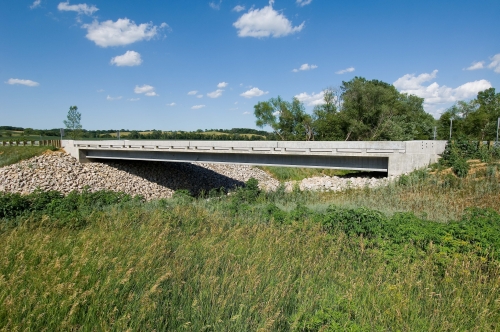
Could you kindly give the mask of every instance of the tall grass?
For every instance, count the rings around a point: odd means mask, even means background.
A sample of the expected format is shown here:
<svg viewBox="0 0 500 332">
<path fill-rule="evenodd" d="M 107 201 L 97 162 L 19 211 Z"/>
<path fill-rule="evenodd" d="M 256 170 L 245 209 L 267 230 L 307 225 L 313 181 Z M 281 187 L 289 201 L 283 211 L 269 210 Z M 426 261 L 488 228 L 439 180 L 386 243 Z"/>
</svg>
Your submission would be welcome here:
<svg viewBox="0 0 500 332">
<path fill-rule="evenodd" d="M 355 189 L 338 192 L 332 192 L 322 193 L 317 200 L 318 204 L 334 204 L 354 208 L 362 206 L 376 209 L 388 214 L 399 212 L 410 211 L 422 217 L 432 220 L 443 222 L 460 219 L 466 209 L 471 207 L 490 208 L 500 212 L 500 187 L 499 164 L 493 164 L 476 170 L 466 178 L 459 178 L 446 172 L 431 174 L 425 171 L 418 171 L 402 177 L 396 182 L 376 188 Z"/>
<path fill-rule="evenodd" d="M 80 199 L 67 209 L 70 217 L 73 211 L 85 211 L 83 227 L 71 227 L 71 218 L 61 227 L 50 208 L 33 210 L 34 199 L 24 206 L 27 212 L 16 214 L 17 226 L 0 232 L 0 330 L 71 330 L 278 331 L 394 331 L 444 330 L 494 331 L 500 328 L 500 263 L 487 249 L 498 245 L 498 237 L 475 220 L 483 220 L 488 227 L 498 228 L 499 215 L 492 212 L 479 212 L 460 222 L 433 226 L 433 222 L 409 216 L 389 220 L 386 214 L 359 208 L 374 199 L 378 190 L 349 191 L 358 210 L 346 210 L 335 206 L 326 211 L 315 207 L 320 198 L 326 204 L 326 196 L 313 193 L 259 193 L 255 183 L 249 183 L 248 189 L 241 189 L 229 196 L 193 199 L 180 194 L 173 199 L 144 203 L 137 199 L 123 201 L 109 200 L 101 193 L 99 208 L 87 210 L 94 199 Z M 419 174 L 388 189 L 404 194 L 421 189 L 427 195 L 428 179 Z M 472 182 L 457 182 L 456 190 L 474 191 Z M 437 241 L 422 241 L 435 236 Z M 361 201 L 362 194 L 371 199 Z"/>
<path fill-rule="evenodd" d="M 350 190 L 338 193 L 293 192 L 285 193 L 283 188 L 271 193 L 261 193 L 255 180 L 228 196 L 216 191 L 195 199 L 180 190 L 173 199 L 147 202 L 117 192 L 72 193 L 65 197 L 56 192 L 36 192 L 28 196 L 0 193 L 0 331 L 47 330 L 292 331 L 498 331 L 500 327 L 500 214 L 500 189 L 498 164 L 492 163 L 481 168 L 473 168 L 468 177 L 460 178 L 446 172 L 432 174 L 422 171 L 412 173 L 385 187 Z M 6 150 L 21 160 L 44 151 L 29 147 L 0 147 L 0 162 L 10 158 Z M 300 170 L 281 177 L 298 180 L 307 174 Z"/>
<path fill-rule="evenodd" d="M 53 151 L 57 149 L 53 147 L 43 146 L 5 146 L 0 148 L 0 167 L 8 166 L 9 165 L 14 164 L 22 160 L 28 159 L 33 157 L 39 155 L 48 150 L 52 150 Z"/>
</svg>

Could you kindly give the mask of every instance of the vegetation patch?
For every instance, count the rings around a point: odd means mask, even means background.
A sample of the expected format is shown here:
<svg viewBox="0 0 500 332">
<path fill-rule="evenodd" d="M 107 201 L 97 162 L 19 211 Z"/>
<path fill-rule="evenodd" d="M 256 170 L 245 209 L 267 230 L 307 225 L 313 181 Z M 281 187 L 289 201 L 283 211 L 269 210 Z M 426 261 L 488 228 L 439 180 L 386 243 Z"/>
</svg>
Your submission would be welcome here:
<svg viewBox="0 0 500 332">
<path fill-rule="evenodd" d="M 388 214 L 364 206 L 348 207 L 331 204 L 324 209 L 317 207 L 318 194 L 297 191 L 287 194 L 283 192 L 266 193 L 259 190 L 257 181 L 252 179 L 246 185 L 227 196 L 218 191 L 197 199 L 181 189 L 172 199 L 147 202 L 121 194 L 107 192 L 72 194 L 64 198 L 57 192 L 37 192 L 27 196 L 2 194 L 2 206 L 11 206 L 4 211 L 0 223 L 11 225 L 0 232 L 3 254 L 0 264 L 0 330 L 31 329 L 86 329 L 99 326 L 104 329 L 217 331 L 221 330 L 242 331 L 263 329 L 281 331 L 317 331 L 430 330 L 446 325 L 449 330 L 497 330 L 500 314 L 499 213 L 490 209 L 467 209 L 459 220 L 440 223 L 417 216 L 410 211 Z M 422 175 L 411 175 L 396 188 L 409 192 L 427 178 Z"/>
<path fill-rule="evenodd" d="M 323 169 L 317 168 L 304 168 L 288 167 L 266 166 L 257 166 L 281 182 L 284 181 L 300 181 L 306 178 L 314 177 L 329 176 L 331 177 L 336 176 L 344 176 L 350 174 L 355 174 L 359 173 L 358 171 L 346 170 Z"/>
<path fill-rule="evenodd" d="M 0 147 L 0 167 L 2 167 L 17 163 L 20 161 L 28 159 L 42 154 L 48 150 L 56 152 L 57 148 L 48 146 L 7 146 L 5 147 Z"/>
</svg>

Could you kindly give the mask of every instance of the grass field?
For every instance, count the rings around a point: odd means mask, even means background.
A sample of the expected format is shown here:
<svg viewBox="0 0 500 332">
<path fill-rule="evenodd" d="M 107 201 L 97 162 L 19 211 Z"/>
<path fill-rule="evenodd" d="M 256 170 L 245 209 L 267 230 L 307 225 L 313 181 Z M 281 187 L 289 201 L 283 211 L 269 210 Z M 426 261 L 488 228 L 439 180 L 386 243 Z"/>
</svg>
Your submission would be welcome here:
<svg viewBox="0 0 500 332">
<path fill-rule="evenodd" d="M 49 149 L 53 151 L 57 148 L 45 146 L 14 146 L 12 147 L 8 146 L 6 147 L 0 147 L 0 167 L 9 165 L 14 164 L 22 160 L 28 159 L 41 154 Z"/>
<path fill-rule="evenodd" d="M 146 202 L 123 195 L 105 192 L 74 194 L 64 197 L 56 193 L 35 193 L 27 197 L 0 193 L 0 330 L 132 330 L 207 331 L 498 331 L 500 327 L 500 189 L 498 164 L 492 162 L 485 165 L 477 164 L 466 178 L 461 179 L 445 170 L 432 174 L 426 171 L 415 172 L 386 187 L 333 193 L 299 192 L 286 193 L 281 189 L 272 193 L 260 193 L 253 182 L 227 196 L 213 193 L 208 197 L 192 198 L 179 191 L 173 199 Z"/>
</svg>

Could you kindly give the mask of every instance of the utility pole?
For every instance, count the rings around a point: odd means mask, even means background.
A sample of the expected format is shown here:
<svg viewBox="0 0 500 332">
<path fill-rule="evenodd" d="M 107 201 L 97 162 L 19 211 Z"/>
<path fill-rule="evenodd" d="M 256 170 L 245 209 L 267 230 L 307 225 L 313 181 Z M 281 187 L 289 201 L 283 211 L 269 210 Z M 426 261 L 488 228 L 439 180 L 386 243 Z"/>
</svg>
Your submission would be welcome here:
<svg viewBox="0 0 500 332">
<path fill-rule="evenodd" d="M 453 119 L 451 117 L 450 119 L 450 132 L 449 139 L 451 142 L 452 134 L 452 123 Z"/>
<path fill-rule="evenodd" d="M 120 140 L 120 131 L 117 131 L 117 139 Z"/>
</svg>

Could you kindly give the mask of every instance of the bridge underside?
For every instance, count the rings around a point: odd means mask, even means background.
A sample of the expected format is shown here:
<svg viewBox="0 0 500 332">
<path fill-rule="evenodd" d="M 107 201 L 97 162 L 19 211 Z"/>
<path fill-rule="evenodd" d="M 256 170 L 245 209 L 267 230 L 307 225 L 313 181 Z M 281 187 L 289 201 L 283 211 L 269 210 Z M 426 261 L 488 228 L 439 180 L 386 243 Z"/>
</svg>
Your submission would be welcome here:
<svg viewBox="0 0 500 332">
<path fill-rule="evenodd" d="M 134 151 L 112 150 L 103 150 L 81 149 L 80 152 L 85 159 L 113 159 L 155 161 L 182 162 L 195 162 L 218 163 L 275 166 L 318 168 L 343 169 L 382 172 L 388 172 L 389 164 L 389 157 L 371 156 L 342 156 L 320 155 L 266 154 L 230 153 L 178 152 L 166 151 Z"/>
</svg>

